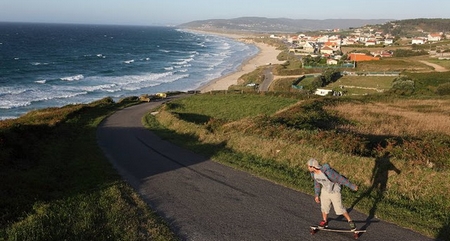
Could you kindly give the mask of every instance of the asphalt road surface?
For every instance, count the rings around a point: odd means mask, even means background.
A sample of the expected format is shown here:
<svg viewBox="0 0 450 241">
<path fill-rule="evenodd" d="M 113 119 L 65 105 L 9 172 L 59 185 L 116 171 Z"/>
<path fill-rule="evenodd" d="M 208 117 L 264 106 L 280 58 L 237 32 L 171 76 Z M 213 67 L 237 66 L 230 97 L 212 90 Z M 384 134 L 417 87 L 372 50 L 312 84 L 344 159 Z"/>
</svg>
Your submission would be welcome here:
<svg viewBox="0 0 450 241">
<path fill-rule="evenodd" d="M 98 143 L 110 161 L 122 176 L 126 180 L 138 191 L 149 205 L 168 222 L 182 240 L 203 241 L 226 240 L 349 240 L 353 239 L 353 233 L 336 233 L 320 231 L 314 235 L 310 234 L 309 227 L 318 223 L 321 218 L 319 205 L 314 202 L 313 197 L 214 162 L 199 155 L 183 149 L 161 139 L 143 127 L 141 120 L 144 115 L 162 102 L 149 102 L 121 110 L 104 120 L 97 130 Z M 360 236 L 359 240 L 432 240 L 409 230 L 375 219 L 368 220 L 367 216 L 351 210 L 350 214 L 359 228 L 368 230 Z M 329 226 L 347 228 L 347 223 L 331 213 Z"/>
<path fill-rule="evenodd" d="M 264 70 L 264 75 L 265 77 L 263 81 L 259 87 L 259 90 L 262 91 L 268 91 L 269 87 L 271 84 L 273 80 L 273 75 L 272 71 L 273 67 L 269 67 Z"/>
</svg>

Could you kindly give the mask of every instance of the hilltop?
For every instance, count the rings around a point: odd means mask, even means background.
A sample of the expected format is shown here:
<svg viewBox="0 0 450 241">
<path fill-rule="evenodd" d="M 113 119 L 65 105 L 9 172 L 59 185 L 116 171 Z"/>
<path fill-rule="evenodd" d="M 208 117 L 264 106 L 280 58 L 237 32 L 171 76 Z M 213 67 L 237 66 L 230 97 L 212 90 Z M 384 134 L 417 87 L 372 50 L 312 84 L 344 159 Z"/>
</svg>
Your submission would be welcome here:
<svg viewBox="0 0 450 241">
<path fill-rule="evenodd" d="M 392 35 L 396 35 L 402 37 L 416 37 L 428 33 L 437 32 L 448 33 L 450 30 L 450 19 L 443 19 L 439 18 L 435 19 L 428 19 L 421 18 L 417 19 L 410 19 L 393 21 L 385 23 L 375 27 L 387 33 L 391 33 Z"/>
<path fill-rule="evenodd" d="M 214 19 L 193 21 L 180 25 L 177 27 L 194 29 L 206 31 L 244 32 L 265 33 L 271 32 L 274 33 L 282 33 L 306 31 L 313 31 L 329 29 L 345 29 L 367 25 L 383 24 L 393 20 L 391 19 L 326 19 L 322 20 L 304 19 L 274 18 L 256 17 L 240 17 L 242 18 L 226 19 Z"/>
</svg>

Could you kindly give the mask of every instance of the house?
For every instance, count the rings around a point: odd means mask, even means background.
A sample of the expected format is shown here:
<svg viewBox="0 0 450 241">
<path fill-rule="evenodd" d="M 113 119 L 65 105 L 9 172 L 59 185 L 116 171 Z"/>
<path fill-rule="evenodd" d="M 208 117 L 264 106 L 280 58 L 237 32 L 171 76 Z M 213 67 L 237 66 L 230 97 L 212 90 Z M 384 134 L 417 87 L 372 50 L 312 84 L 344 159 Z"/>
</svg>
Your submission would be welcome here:
<svg viewBox="0 0 450 241">
<path fill-rule="evenodd" d="M 325 46 L 321 48 L 321 52 L 322 54 L 326 54 L 330 55 L 334 53 L 334 51 L 331 47 Z"/>
<path fill-rule="evenodd" d="M 304 51 L 306 52 L 315 53 L 316 51 L 316 44 L 312 42 L 306 42 L 303 46 Z"/>
<path fill-rule="evenodd" d="M 324 96 L 328 95 L 333 92 L 333 90 L 321 89 L 316 89 L 315 94 L 317 95 Z"/>
<path fill-rule="evenodd" d="M 287 42 L 292 43 L 290 44 L 295 44 L 299 43 L 299 40 L 298 36 L 289 36 L 287 40 Z"/>
<path fill-rule="evenodd" d="M 340 39 L 338 40 L 331 41 L 324 43 L 324 46 L 331 48 L 333 51 L 334 52 L 340 51 L 340 41 L 341 43 Z"/>
<path fill-rule="evenodd" d="M 327 59 L 327 65 L 337 65 L 338 63 L 339 62 L 335 59 Z"/>
<path fill-rule="evenodd" d="M 388 38 L 384 40 L 384 44 L 387 45 L 392 45 L 394 43 L 394 39 Z"/>
<path fill-rule="evenodd" d="M 274 39 L 281 39 L 282 37 L 281 36 L 277 36 L 277 35 L 272 34 L 268 37 Z"/>
<path fill-rule="evenodd" d="M 428 36 L 428 41 L 433 42 L 437 42 L 442 40 L 442 33 L 430 33 Z"/>
<path fill-rule="evenodd" d="M 393 56 L 393 52 L 392 51 L 383 50 L 379 51 L 375 51 L 370 53 L 375 57 L 383 57 L 381 58 L 391 57 Z"/>
<path fill-rule="evenodd" d="M 413 38 L 411 43 L 413 44 L 417 44 L 422 45 L 420 44 L 425 44 L 425 39 L 423 38 Z"/>
<path fill-rule="evenodd" d="M 327 35 L 322 35 L 324 36 L 319 36 L 317 40 L 317 42 L 322 43 L 328 42 L 329 38 L 329 36 Z"/>
<path fill-rule="evenodd" d="M 358 44 L 357 40 L 353 39 L 345 39 L 342 41 L 342 45 L 354 45 Z"/>
<path fill-rule="evenodd" d="M 375 46 L 377 44 L 376 40 L 368 40 L 365 42 L 365 46 Z"/>
</svg>

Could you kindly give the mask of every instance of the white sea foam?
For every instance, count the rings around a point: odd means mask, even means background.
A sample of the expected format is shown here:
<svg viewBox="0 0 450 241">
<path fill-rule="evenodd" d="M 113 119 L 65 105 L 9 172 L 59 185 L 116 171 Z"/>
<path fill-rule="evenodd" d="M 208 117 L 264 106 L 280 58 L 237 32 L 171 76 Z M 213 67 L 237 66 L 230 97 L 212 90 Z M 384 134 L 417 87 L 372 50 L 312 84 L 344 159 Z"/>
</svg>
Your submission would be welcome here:
<svg viewBox="0 0 450 241">
<path fill-rule="evenodd" d="M 30 91 L 31 90 L 25 87 L 17 87 L 7 86 L 5 87 L 0 87 L 0 98 L 1 96 L 12 95 L 19 95 L 28 91 Z"/>
<path fill-rule="evenodd" d="M 231 48 L 231 45 L 229 43 L 225 42 L 221 45 L 223 46 L 218 47 L 218 49 L 225 50 L 227 50 Z"/>
<path fill-rule="evenodd" d="M 185 59 L 181 59 L 181 60 L 177 62 L 173 62 L 173 64 L 182 65 L 184 66 L 185 65 L 194 60 L 191 56 L 190 58 Z"/>
<path fill-rule="evenodd" d="M 13 99 L 9 100 L 0 100 L 0 109 L 10 109 L 14 108 L 23 107 L 31 105 L 31 102 L 26 100 L 22 100 Z"/>
<path fill-rule="evenodd" d="M 135 91 L 146 88 L 158 86 L 165 83 L 169 83 L 174 82 L 180 79 L 189 77 L 189 74 L 180 75 L 164 74 L 150 74 L 152 75 L 136 76 L 132 80 L 127 83 L 123 83 L 120 87 L 124 90 L 131 91 Z"/>
<path fill-rule="evenodd" d="M 175 90 L 183 91 L 195 88 L 236 68 L 241 60 L 247 57 L 251 52 L 255 53 L 258 51 L 248 49 L 245 45 L 226 38 L 204 35 L 195 33 L 191 35 L 187 34 L 180 38 L 163 40 L 171 46 L 163 45 L 158 49 L 153 46 L 148 46 L 148 53 L 145 46 L 139 51 L 130 50 L 110 52 L 107 48 L 95 51 L 85 57 L 86 64 L 76 60 L 71 63 L 72 55 L 62 61 L 52 59 L 50 55 L 45 61 L 26 62 L 30 65 L 35 65 L 38 72 L 27 77 L 35 82 L 22 85 L 18 88 L 13 88 L 11 84 L 9 90 L 0 86 L 0 108 L 7 109 L 0 113 L 0 119 L 34 109 L 49 106 L 61 106 L 73 103 L 87 103 L 108 96 L 115 98 L 146 93 L 154 93 Z M 55 69 L 45 68 L 37 69 L 49 62 Z M 23 55 L 17 54 L 9 57 L 18 59 Z M 87 74 L 72 74 L 78 72 Z M 134 66 L 128 69 L 127 66 Z M 106 56 L 110 57 L 102 60 Z"/>
<path fill-rule="evenodd" d="M 71 76 L 60 78 L 60 80 L 67 81 L 76 81 L 84 79 L 84 76 L 82 74 L 78 74 L 78 75 Z"/>
<path fill-rule="evenodd" d="M 37 66 L 42 65 L 48 65 L 48 63 L 32 62 L 31 65 Z"/>
<path fill-rule="evenodd" d="M 5 120 L 18 118 L 15 116 L 0 116 L 0 120 Z"/>
</svg>

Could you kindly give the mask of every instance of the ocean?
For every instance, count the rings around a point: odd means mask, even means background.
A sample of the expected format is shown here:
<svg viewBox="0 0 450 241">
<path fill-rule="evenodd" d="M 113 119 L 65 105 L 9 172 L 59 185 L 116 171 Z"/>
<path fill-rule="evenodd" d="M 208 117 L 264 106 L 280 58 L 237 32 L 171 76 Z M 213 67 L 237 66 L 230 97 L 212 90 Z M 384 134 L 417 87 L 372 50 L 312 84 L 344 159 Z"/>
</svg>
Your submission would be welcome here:
<svg viewBox="0 0 450 241">
<path fill-rule="evenodd" d="M 136 96 L 161 92 L 194 90 L 214 79 L 233 72 L 246 60 L 258 53 L 258 48 L 226 37 L 195 32 L 172 27 L 138 26 L 79 25 L 63 24 L 0 23 L 0 119 L 16 118 L 32 110 L 78 103 L 88 103 L 106 97 L 111 97 L 115 100 L 129 96 Z"/>
</svg>

